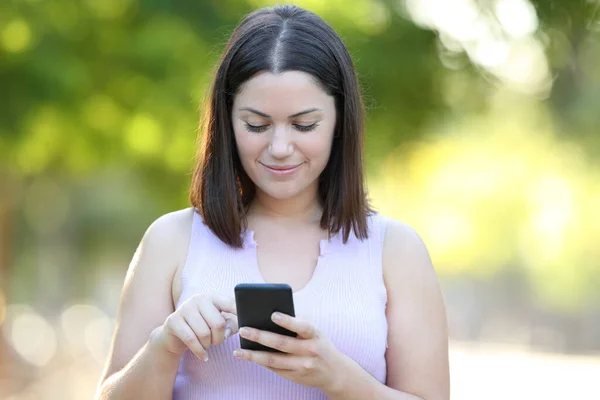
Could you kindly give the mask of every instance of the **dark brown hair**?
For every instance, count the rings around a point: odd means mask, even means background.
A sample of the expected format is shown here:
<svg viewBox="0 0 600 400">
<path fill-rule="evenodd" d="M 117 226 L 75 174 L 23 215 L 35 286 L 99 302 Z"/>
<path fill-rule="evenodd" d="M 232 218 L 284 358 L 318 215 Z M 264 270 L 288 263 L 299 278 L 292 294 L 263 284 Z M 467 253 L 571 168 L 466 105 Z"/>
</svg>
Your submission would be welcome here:
<svg viewBox="0 0 600 400">
<path fill-rule="evenodd" d="M 255 194 L 255 186 L 242 167 L 236 147 L 231 118 L 233 98 L 243 83 L 262 71 L 277 73 L 293 70 L 311 74 L 326 93 L 334 97 L 337 113 L 336 124 L 331 154 L 327 165 L 319 178 L 318 193 L 323 209 L 320 225 L 332 235 L 342 231 L 344 243 L 348 240 L 351 230 L 360 240 L 368 237 L 367 216 L 371 213 L 364 186 L 362 149 L 363 145 L 364 110 L 357 78 L 351 58 L 341 39 L 327 23 L 313 13 L 295 6 L 285 5 L 260 9 L 246 16 L 232 33 L 221 59 L 204 109 L 205 113 L 199 134 L 201 139 L 198 159 L 191 184 L 190 199 L 208 227 L 224 242 L 233 247 L 242 247 L 241 231 L 245 228 L 245 213 Z"/>
</svg>

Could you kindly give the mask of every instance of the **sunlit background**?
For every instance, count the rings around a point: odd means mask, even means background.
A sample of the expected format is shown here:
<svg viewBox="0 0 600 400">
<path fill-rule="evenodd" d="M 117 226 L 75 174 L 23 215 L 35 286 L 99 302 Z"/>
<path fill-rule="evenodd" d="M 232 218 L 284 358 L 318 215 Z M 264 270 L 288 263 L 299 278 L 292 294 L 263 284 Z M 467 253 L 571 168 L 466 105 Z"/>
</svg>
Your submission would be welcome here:
<svg viewBox="0 0 600 400">
<path fill-rule="evenodd" d="M 343 37 L 355 60 L 368 107 L 367 173 L 373 205 L 385 214 L 411 224 L 426 240 L 439 275 L 447 304 L 451 338 L 452 398 L 460 400 L 600 398 L 600 98 L 600 1 L 594 0 L 306 0 L 295 2 L 323 16 Z M 162 213 L 186 207 L 199 105 L 223 45 L 242 15 L 270 1 L 7 0 L 0 2 L 0 399 L 91 399 L 108 350 L 121 288 L 130 258 L 146 227 Z"/>
</svg>

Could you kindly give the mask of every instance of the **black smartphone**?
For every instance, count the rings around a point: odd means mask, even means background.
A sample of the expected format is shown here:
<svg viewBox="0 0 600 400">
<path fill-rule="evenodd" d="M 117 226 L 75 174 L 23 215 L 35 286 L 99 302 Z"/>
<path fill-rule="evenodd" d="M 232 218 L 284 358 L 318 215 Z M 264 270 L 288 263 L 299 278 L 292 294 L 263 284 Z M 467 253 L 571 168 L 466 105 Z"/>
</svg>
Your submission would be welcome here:
<svg viewBox="0 0 600 400">
<path fill-rule="evenodd" d="M 260 284 L 237 284 L 234 290 L 236 302 L 238 322 L 240 328 L 245 326 L 289 336 L 296 337 L 296 333 L 288 330 L 274 323 L 271 318 L 274 312 L 278 312 L 295 317 L 292 287 L 286 284 L 272 284 L 262 283 Z M 240 337 L 240 344 L 242 349 L 278 352 L 277 350 Z"/>
</svg>

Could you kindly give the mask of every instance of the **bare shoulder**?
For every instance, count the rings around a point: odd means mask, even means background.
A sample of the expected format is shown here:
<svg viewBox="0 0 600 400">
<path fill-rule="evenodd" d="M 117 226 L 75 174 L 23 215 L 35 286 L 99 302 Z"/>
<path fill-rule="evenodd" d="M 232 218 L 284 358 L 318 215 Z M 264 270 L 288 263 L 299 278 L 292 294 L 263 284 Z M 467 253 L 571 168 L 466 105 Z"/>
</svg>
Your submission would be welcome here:
<svg viewBox="0 0 600 400">
<path fill-rule="evenodd" d="M 185 260 L 189 244 L 193 213 L 192 207 L 180 210 L 170 212 L 161 216 L 151 223 L 144 234 L 136 251 L 128 271 L 128 276 L 134 275 L 140 267 L 150 270 L 157 267 L 158 271 L 145 271 L 148 273 L 157 273 L 162 274 L 166 273 L 172 278 L 178 268 Z M 158 259 L 161 263 L 153 262 L 144 262 L 144 259 Z"/>
<path fill-rule="evenodd" d="M 138 252 L 143 251 L 142 246 L 149 247 L 145 253 L 150 254 L 154 257 L 163 259 L 163 266 L 170 265 L 169 277 L 172 301 L 175 305 L 181 293 L 181 285 L 180 283 L 182 271 L 185 263 L 190 242 L 194 210 L 193 208 L 187 208 L 168 213 L 163 215 L 154 221 L 148 229 L 140 245 Z"/>
<path fill-rule="evenodd" d="M 143 240 L 157 246 L 166 247 L 174 246 L 178 248 L 183 246 L 187 248 L 186 243 L 181 242 L 189 242 L 189 235 L 191 231 L 192 220 L 194 211 L 192 208 L 187 208 L 168 213 L 163 215 L 158 218 L 150 225 L 145 234 Z"/>
<path fill-rule="evenodd" d="M 406 274 L 410 275 L 419 274 L 429 274 L 434 271 L 428 250 L 422 238 L 412 227 L 405 223 L 390 218 L 387 223 L 384 240 L 383 249 L 383 257 L 384 275 L 389 275 Z"/>
</svg>

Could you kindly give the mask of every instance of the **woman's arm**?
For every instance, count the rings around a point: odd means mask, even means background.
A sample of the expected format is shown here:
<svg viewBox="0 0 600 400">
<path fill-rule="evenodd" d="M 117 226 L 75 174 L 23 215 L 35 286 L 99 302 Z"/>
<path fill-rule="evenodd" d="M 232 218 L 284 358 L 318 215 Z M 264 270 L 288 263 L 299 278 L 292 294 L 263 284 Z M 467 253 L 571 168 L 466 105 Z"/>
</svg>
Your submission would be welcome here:
<svg viewBox="0 0 600 400">
<path fill-rule="evenodd" d="M 155 221 L 146 232 L 133 258 L 126 277 L 120 302 L 116 328 L 106 368 L 98 388 L 97 399 L 171 399 L 174 382 L 180 357 L 156 345 L 160 330 L 167 317 L 174 312 L 172 293 L 172 281 L 178 265 L 183 265 L 187 254 L 193 211 L 189 209 L 168 214 Z"/>
<path fill-rule="evenodd" d="M 155 338 L 158 334 L 158 328 L 151 333 L 151 337 L 124 368 L 103 379 L 98 389 L 97 399 L 117 399 L 121 400 L 132 399 L 148 399 L 152 400 L 171 399 L 178 366 L 181 356 L 166 352 L 163 347 L 158 345 Z"/>
<path fill-rule="evenodd" d="M 407 225 L 391 220 L 387 226 L 384 244 L 383 259 L 384 277 L 388 295 L 387 313 L 388 327 L 388 348 L 386 353 L 387 369 L 387 386 L 383 385 L 356 364 L 350 361 L 345 375 L 336 393 L 329 398 L 350 400 L 355 399 L 423 400 L 449 400 L 450 393 L 447 324 L 444 304 L 438 281 L 426 247 L 420 237 Z"/>
<path fill-rule="evenodd" d="M 329 400 L 362 400 L 366 399 L 389 400 L 429 400 L 429 398 L 422 398 L 394 388 L 384 385 L 367 372 L 359 365 L 349 358 L 347 364 L 344 368 L 344 377 L 339 381 L 338 385 L 331 390 L 325 392 Z"/>
</svg>

